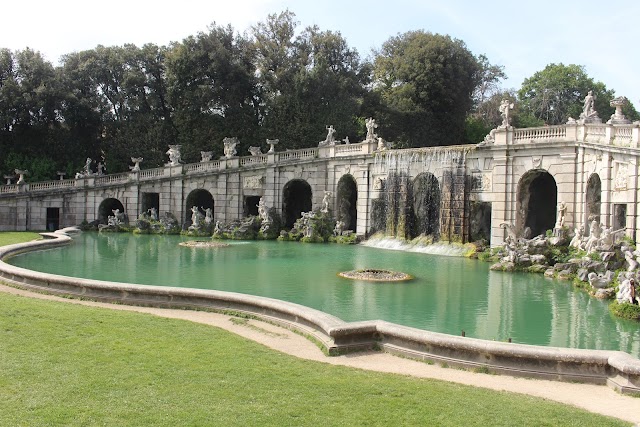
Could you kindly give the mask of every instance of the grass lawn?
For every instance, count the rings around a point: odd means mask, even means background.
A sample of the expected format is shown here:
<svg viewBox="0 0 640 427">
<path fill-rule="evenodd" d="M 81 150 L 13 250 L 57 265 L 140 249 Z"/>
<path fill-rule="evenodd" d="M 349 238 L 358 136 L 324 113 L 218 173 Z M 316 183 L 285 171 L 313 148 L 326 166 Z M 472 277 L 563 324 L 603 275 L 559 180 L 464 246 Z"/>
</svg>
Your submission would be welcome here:
<svg viewBox="0 0 640 427">
<path fill-rule="evenodd" d="M 0 232 L 0 246 L 9 245 L 9 244 L 25 242 L 41 238 L 39 234 L 35 232 Z"/>
<path fill-rule="evenodd" d="M 21 297 L 0 293 L 0 426 L 106 425 L 111 426 L 332 426 L 429 426 L 434 425 L 469 426 L 526 425 L 599 426 L 628 424 L 542 399 L 425 379 L 364 371 L 301 360 L 274 351 L 219 329 L 186 321 Z"/>
</svg>

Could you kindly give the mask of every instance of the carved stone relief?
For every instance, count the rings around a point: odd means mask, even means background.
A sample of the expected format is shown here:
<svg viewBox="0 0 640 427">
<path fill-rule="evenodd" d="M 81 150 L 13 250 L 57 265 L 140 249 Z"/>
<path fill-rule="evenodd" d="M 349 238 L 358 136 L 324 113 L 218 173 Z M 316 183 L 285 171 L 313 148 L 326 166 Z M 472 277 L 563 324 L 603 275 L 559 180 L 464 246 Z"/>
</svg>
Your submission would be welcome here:
<svg viewBox="0 0 640 427">
<path fill-rule="evenodd" d="M 249 177 L 244 177 L 243 184 L 243 188 L 250 189 L 259 189 L 263 187 L 264 181 L 264 177 L 262 176 L 247 176 Z"/>
</svg>

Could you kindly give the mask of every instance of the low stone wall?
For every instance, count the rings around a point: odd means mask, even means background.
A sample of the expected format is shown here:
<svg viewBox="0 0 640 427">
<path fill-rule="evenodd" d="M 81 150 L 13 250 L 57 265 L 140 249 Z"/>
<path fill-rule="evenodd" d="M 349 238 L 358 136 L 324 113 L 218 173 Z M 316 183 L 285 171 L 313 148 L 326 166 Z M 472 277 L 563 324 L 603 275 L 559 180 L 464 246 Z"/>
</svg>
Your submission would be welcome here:
<svg viewBox="0 0 640 427">
<path fill-rule="evenodd" d="M 37 272 L 13 266 L 0 261 L 0 279 L 16 287 L 59 295 L 135 305 L 208 310 L 254 316 L 293 329 L 318 341 L 330 355 L 339 354 L 348 351 L 377 348 L 406 357 L 460 367 L 516 376 L 537 377 L 555 380 L 605 384 L 621 392 L 640 393 L 640 360 L 620 351 L 590 350 L 537 346 L 490 341 L 431 332 L 380 321 L 347 322 L 323 312 L 296 304 L 269 298 L 220 291 L 141 285 L 74 278 Z M 73 230 L 61 230 L 54 233 L 42 233 L 44 240 L 0 247 L 0 260 L 23 252 L 52 248 L 70 243 L 72 239 L 66 233 Z"/>
</svg>

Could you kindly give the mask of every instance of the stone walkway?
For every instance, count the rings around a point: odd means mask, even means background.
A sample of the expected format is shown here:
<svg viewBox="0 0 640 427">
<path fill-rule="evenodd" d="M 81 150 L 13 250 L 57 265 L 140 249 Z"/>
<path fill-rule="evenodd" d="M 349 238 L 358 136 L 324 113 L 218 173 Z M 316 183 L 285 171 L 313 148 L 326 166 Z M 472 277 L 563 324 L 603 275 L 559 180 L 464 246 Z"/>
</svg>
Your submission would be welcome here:
<svg viewBox="0 0 640 427">
<path fill-rule="evenodd" d="M 425 378 L 431 378 L 495 390 L 521 393 L 555 401 L 585 409 L 592 412 L 610 416 L 634 423 L 640 424 L 640 398 L 621 395 L 605 386 L 549 381 L 511 377 L 503 375 L 490 375 L 442 367 L 402 358 L 379 352 L 363 352 L 334 357 L 327 357 L 310 341 L 289 330 L 256 320 L 245 322 L 232 322 L 228 315 L 197 311 L 128 306 L 69 299 L 17 289 L 0 284 L 0 292 L 82 305 L 152 314 L 163 317 L 187 320 L 221 328 L 279 351 L 304 359 L 368 370 Z"/>
</svg>

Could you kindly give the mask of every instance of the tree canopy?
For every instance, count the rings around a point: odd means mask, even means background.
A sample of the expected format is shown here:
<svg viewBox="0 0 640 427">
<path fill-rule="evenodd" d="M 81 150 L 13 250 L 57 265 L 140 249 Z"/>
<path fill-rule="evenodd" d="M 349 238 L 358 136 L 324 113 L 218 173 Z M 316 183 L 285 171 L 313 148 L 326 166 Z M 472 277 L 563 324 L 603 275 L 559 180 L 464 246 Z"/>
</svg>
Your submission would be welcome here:
<svg viewBox="0 0 640 427">
<path fill-rule="evenodd" d="M 365 139 L 365 118 L 374 116 L 381 125 L 378 132 L 398 148 L 476 143 L 502 120 L 496 108 L 504 97 L 517 101 L 513 124 L 519 127 L 563 123 L 570 117 L 578 118 L 586 92 L 592 90 L 596 98 L 595 107 L 604 121 L 614 110 L 608 105 L 615 92 L 589 77 L 581 65 L 551 64 L 527 79 L 519 90 L 501 88 L 505 68 L 491 63 L 485 55 L 474 56 L 461 40 L 420 30 L 389 37 L 370 61 L 364 61 L 339 32 L 324 30 L 316 26 L 300 28 L 294 14 L 289 10 L 269 16 L 242 35 L 229 26 L 211 24 L 207 30 L 166 46 L 146 45 L 101 46 L 63 56 L 60 66 L 53 66 L 37 51 L 0 49 L 0 173 L 7 174 L 17 168 L 30 170 L 29 180 L 55 179 L 57 170 L 71 175 L 82 168 L 87 157 L 106 163 L 109 174 L 128 170 L 131 156 L 144 158 L 144 169 L 164 165 L 168 144 L 182 144 L 182 158 L 189 163 L 200 160 L 200 151 L 213 151 L 214 158 L 223 154 L 223 137 L 239 137 L 238 155 L 246 155 L 249 145 L 268 149 L 265 139 L 280 139 L 279 150 L 316 146 L 326 135 L 326 127 L 333 125 L 338 140 L 348 137 L 351 143 Z M 623 109 L 628 118 L 636 121 L 639 115 L 631 104 Z"/>
</svg>

